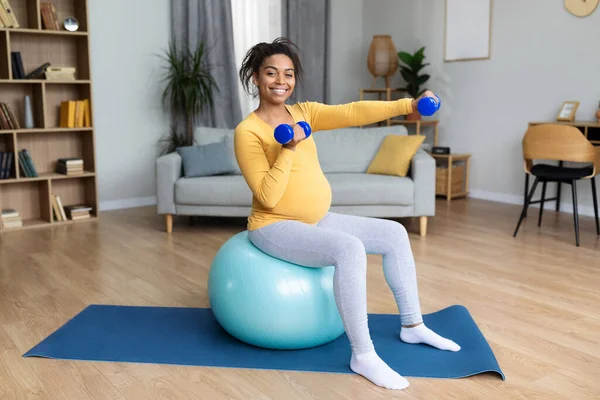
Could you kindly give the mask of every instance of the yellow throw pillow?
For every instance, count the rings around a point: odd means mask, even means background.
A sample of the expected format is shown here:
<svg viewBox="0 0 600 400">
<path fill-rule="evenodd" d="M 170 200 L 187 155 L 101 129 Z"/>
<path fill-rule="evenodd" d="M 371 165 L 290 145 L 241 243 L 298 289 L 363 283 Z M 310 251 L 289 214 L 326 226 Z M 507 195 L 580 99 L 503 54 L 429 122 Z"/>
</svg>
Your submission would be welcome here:
<svg viewBox="0 0 600 400">
<path fill-rule="evenodd" d="M 425 135 L 387 135 L 384 139 L 379 148 L 377 153 L 368 168 L 367 173 L 372 174 L 395 175 L 403 177 L 407 175 L 413 157 L 425 139 Z"/>
</svg>

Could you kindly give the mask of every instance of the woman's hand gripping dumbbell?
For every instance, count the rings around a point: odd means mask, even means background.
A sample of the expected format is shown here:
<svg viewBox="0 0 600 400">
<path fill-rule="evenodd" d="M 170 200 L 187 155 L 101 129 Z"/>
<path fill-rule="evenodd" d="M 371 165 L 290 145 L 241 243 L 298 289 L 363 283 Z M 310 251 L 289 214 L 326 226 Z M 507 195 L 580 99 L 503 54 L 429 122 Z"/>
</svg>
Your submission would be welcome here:
<svg viewBox="0 0 600 400">
<path fill-rule="evenodd" d="M 294 150 L 297 144 L 311 135 L 311 128 L 309 124 L 304 121 L 300 121 L 293 126 L 286 124 L 281 124 L 275 129 L 274 134 L 276 140 L 283 145 L 283 147 Z"/>
<path fill-rule="evenodd" d="M 430 91 L 426 91 L 418 98 L 413 101 L 413 110 L 417 109 L 420 114 L 424 116 L 430 116 L 436 113 L 439 109 L 441 105 L 441 99 L 436 95 Z"/>
</svg>

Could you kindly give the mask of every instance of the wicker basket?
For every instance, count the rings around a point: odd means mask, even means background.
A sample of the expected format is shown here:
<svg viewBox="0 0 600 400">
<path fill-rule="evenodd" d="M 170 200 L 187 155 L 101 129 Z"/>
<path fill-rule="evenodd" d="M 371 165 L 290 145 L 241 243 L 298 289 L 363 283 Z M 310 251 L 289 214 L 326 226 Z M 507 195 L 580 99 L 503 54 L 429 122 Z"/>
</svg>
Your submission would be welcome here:
<svg viewBox="0 0 600 400">
<path fill-rule="evenodd" d="M 463 192 L 464 184 L 465 169 L 464 165 L 461 164 L 452 166 L 451 188 L 452 194 Z M 447 196 L 448 174 L 448 170 L 447 166 L 437 166 L 436 171 L 436 195 L 443 195 Z"/>
</svg>

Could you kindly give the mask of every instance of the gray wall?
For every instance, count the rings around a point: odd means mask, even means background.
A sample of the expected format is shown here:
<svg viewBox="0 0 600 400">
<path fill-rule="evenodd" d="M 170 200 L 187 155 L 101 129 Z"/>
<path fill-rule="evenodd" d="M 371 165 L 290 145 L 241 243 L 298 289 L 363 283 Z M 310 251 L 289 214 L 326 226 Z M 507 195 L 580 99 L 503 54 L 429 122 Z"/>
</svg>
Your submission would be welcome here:
<svg viewBox="0 0 600 400">
<path fill-rule="evenodd" d="M 577 119 L 592 120 L 600 99 L 600 52 L 596 51 L 600 28 L 600 9 L 587 18 L 577 18 L 566 12 L 562 1 L 532 0 L 495 0 L 493 4 L 492 37 L 492 58 L 486 61 L 443 63 L 444 21 L 444 0 L 376 0 L 344 2 L 336 1 L 338 12 L 332 23 L 332 47 L 339 49 L 338 57 L 332 57 L 332 67 L 340 72 L 332 78 L 332 102 L 345 102 L 358 99 L 358 88 L 370 86 L 371 78 L 366 66 L 368 46 L 373 34 L 390 33 L 398 49 L 413 50 L 422 45 L 426 46 L 427 61 L 433 64 L 427 69 L 433 76 L 429 87 L 441 95 L 444 104 L 440 113 L 440 145 L 450 145 L 453 152 L 468 152 L 472 154 L 470 182 L 472 196 L 510 203 L 521 203 L 524 181 L 521 145 L 521 139 L 529 121 L 554 120 L 561 104 L 566 100 L 580 100 Z M 590 183 L 578 185 L 581 214 L 593 215 Z M 570 187 L 563 190 L 562 209 L 572 212 Z M 354 47 L 358 36 L 356 25 L 362 32 L 361 44 Z M 357 21 L 358 12 L 362 12 L 362 22 Z M 399 74 L 393 82 L 399 82 Z"/>
<path fill-rule="evenodd" d="M 103 210 L 155 204 L 155 177 L 156 141 L 169 130 L 169 116 L 164 114 L 160 103 L 161 87 L 159 83 L 161 63 L 155 55 L 168 45 L 170 25 L 169 20 L 170 13 L 169 0 L 89 0 L 91 66 L 93 83 L 94 117 L 96 137 L 99 207 Z M 143 18 L 138 17 L 142 8 L 147 15 Z"/>
<path fill-rule="evenodd" d="M 330 0 L 330 42 L 328 50 L 330 55 L 328 77 L 329 75 L 329 94 L 330 102 L 336 103 L 349 102 L 357 99 L 361 85 L 359 78 L 366 67 L 366 59 L 363 55 L 362 43 L 363 39 L 362 0 Z"/>
</svg>

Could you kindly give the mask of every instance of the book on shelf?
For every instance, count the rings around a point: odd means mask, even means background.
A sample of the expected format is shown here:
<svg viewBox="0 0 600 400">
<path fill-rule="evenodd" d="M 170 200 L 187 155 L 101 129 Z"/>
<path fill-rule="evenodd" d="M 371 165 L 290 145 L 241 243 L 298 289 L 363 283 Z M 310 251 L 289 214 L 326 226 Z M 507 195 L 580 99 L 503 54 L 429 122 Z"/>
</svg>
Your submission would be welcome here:
<svg viewBox="0 0 600 400">
<path fill-rule="evenodd" d="M 11 108 L 5 103 L 0 103 L 0 130 L 7 130 L 20 129 L 20 125 Z"/>
<path fill-rule="evenodd" d="M 85 99 L 81 100 L 62 101 L 60 107 L 60 127 L 67 128 L 74 128 L 91 127 L 91 112 L 89 99 Z"/>
<path fill-rule="evenodd" d="M 91 212 L 92 208 L 88 206 L 84 205 L 73 205 L 64 207 L 66 215 L 73 221 L 85 219 L 89 219 L 91 216 Z"/>
<path fill-rule="evenodd" d="M 77 221 L 75 220 L 89 219 L 91 216 L 92 207 L 84 204 L 76 205 L 71 205 L 65 206 L 62 202 L 60 195 L 52 194 L 52 205 L 54 220 L 60 222 L 70 220 Z"/>
<path fill-rule="evenodd" d="M 48 66 L 45 70 L 45 76 L 46 80 L 53 81 L 72 81 L 76 80 L 76 67 L 54 67 Z"/>
<path fill-rule="evenodd" d="M 0 217 L 0 228 L 3 229 L 22 227 L 22 220 L 18 211 L 14 209 L 2 209 Z"/>
<path fill-rule="evenodd" d="M 0 27 L 13 28 L 20 28 L 20 25 L 14 13 L 13 9 L 9 0 L 0 0 L 0 24 L 4 25 Z"/>
<path fill-rule="evenodd" d="M 23 79 L 25 78 L 25 74 L 23 64 L 21 53 L 17 51 L 11 51 L 11 55 L 12 75 L 13 79 Z"/>
<path fill-rule="evenodd" d="M 26 75 L 23 65 L 23 62 L 21 52 L 17 51 L 11 51 L 11 52 L 12 79 L 42 79 L 46 75 L 51 63 L 47 61 L 40 65 Z M 74 77 L 74 71 L 73 74 Z"/>
<path fill-rule="evenodd" d="M 24 79 L 42 79 L 42 78 L 45 74 L 47 70 L 47 68 L 52 64 L 49 62 L 45 62 L 25 76 Z"/>
<path fill-rule="evenodd" d="M 11 176 L 12 169 L 14 165 L 13 152 L 0 152 L 0 179 L 9 179 Z"/>
<path fill-rule="evenodd" d="M 68 157 L 66 158 L 61 158 L 57 160 L 56 167 L 56 172 L 61 174 L 68 175 L 78 175 L 83 174 L 84 170 L 84 163 L 82 158 L 74 157 Z"/>
<path fill-rule="evenodd" d="M 49 30 L 56 30 L 56 31 L 60 30 L 60 24 L 57 15 L 55 6 L 51 2 L 45 1 L 40 3 L 40 10 L 44 29 Z"/>
<path fill-rule="evenodd" d="M 22 149 L 18 154 L 20 167 L 22 172 L 25 177 L 38 177 L 38 174 L 32 159 L 31 155 L 27 149 Z"/>
</svg>

